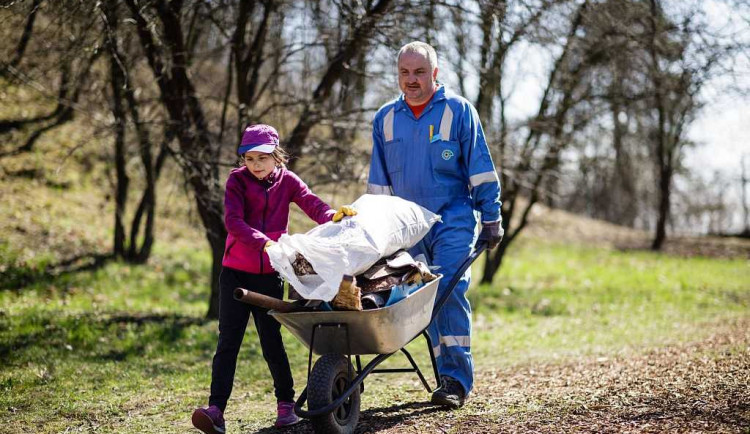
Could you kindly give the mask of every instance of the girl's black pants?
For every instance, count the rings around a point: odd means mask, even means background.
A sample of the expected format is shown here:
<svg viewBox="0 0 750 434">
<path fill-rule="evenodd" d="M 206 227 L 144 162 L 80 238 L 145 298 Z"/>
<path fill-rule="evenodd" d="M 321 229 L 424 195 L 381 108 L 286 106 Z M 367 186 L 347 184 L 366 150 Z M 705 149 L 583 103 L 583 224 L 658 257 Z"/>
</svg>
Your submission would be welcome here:
<svg viewBox="0 0 750 434">
<path fill-rule="evenodd" d="M 224 267 L 221 272 L 220 284 L 219 338 L 215 355 L 213 359 L 211 390 L 209 405 L 215 405 L 224 411 L 232 390 L 238 354 L 251 313 L 259 338 L 262 351 L 272 377 L 277 401 L 293 401 L 294 395 L 293 380 L 288 359 L 282 340 L 280 330 L 281 324 L 270 316 L 265 309 L 240 302 L 233 298 L 233 289 L 240 287 L 279 299 L 283 299 L 283 281 L 277 273 L 269 274 L 252 274 Z"/>
</svg>

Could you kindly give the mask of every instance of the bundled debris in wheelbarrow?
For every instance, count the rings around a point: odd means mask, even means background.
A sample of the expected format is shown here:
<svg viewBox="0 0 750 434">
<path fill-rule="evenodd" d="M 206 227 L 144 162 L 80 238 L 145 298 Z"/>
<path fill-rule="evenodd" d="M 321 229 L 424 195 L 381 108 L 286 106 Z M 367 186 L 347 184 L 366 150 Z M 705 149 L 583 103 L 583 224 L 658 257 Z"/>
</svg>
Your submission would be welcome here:
<svg viewBox="0 0 750 434">
<path fill-rule="evenodd" d="M 425 283 L 432 281 L 437 277 L 430 271 L 425 263 L 413 260 L 411 256 L 405 251 L 401 251 L 391 257 L 382 260 L 363 273 L 355 277 L 345 275 L 340 285 L 338 294 L 333 298 L 332 303 L 334 309 L 345 310 L 363 310 L 380 308 L 396 303 L 418 289 Z"/>
<path fill-rule="evenodd" d="M 316 227 L 304 234 L 284 235 L 267 251 L 272 265 L 289 283 L 303 299 L 333 303 L 335 297 L 339 294 L 344 276 L 357 276 L 349 281 L 344 281 L 344 291 L 334 305 L 346 309 L 358 309 L 357 301 L 362 301 L 361 296 L 377 292 L 372 284 L 394 289 L 404 283 L 393 278 L 385 283 L 365 273 L 383 258 L 389 258 L 400 250 L 408 249 L 421 240 L 441 217 L 414 203 L 394 196 L 374 195 L 364 195 L 351 205 L 359 213 L 355 216 L 348 217 L 337 223 L 330 222 Z M 415 261 L 407 254 L 412 269 L 416 266 Z M 386 262 L 386 266 L 396 269 L 400 267 Z M 383 276 L 392 276 L 392 272 Z"/>
<path fill-rule="evenodd" d="M 379 308 L 393 304 L 420 287 L 436 278 L 424 262 L 414 260 L 407 251 L 400 251 L 387 258 L 382 258 L 362 274 L 355 276 L 344 275 L 337 294 L 330 303 L 334 310 L 363 310 Z M 317 274 L 308 261 L 298 254 L 293 265 L 296 275 L 301 276 Z M 329 306 L 325 303 L 306 303 L 308 307 L 313 307 L 324 310 Z M 304 299 L 291 287 L 291 298 L 297 300 Z"/>
</svg>

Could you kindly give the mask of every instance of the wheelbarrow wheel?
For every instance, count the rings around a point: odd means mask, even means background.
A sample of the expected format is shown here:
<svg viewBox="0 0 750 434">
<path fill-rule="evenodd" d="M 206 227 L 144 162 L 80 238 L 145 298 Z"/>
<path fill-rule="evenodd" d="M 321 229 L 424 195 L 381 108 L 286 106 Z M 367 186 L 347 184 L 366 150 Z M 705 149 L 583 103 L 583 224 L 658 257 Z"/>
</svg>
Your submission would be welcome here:
<svg viewBox="0 0 750 434">
<path fill-rule="evenodd" d="M 357 374 L 346 356 L 336 353 L 330 353 L 322 356 L 314 365 L 308 383 L 308 402 L 310 410 L 322 408 L 328 405 L 342 395 L 349 386 L 349 367 L 353 375 Z M 330 413 L 312 418 L 311 422 L 316 433 L 348 434 L 354 432 L 360 415 L 360 388 L 356 388 L 353 392 L 340 406 Z"/>
</svg>

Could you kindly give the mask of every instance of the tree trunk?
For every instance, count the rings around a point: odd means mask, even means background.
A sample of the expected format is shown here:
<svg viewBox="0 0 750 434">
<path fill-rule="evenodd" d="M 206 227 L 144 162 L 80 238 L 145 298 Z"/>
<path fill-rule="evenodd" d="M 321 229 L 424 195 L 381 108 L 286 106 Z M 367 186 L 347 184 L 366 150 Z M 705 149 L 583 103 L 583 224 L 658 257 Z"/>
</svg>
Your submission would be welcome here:
<svg viewBox="0 0 750 434">
<path fill-rule="evenodd" d="M 208 309 L 206 315 L 207 318 L 218 318 L 219 314 L 219 293 L 220 289 L 219 284 L 219 279 L 222 267 L 222 261 L 224 252 L 226 236 L 213 236 L 209 235 L 208 238 L 212 254 L 211 279 L 210 287 L 211 289 Z"/>
<path fill-rule="evenodd" d="M 289 136 L 285 149 L 292 155 L 303 155 L 302 148 L 311 130 L 319 121 L 320 109 L 329 96 L 332 89 L 346 71 L 348 65 L 361 51 L 365 49 L 373 35 L 378 22 L 388 10 L 391 0 L 379 0 L 359 21 L 357 27 L 353 29 L 348 38 L 330 63 L 314 92 L 311 100 L 305 106 L 297 124 Z M 292 160 L 288 166 L 293 170 L 297 160 Z"/>
<path fill-rule="evenodd" d="M 659 196 L 658 217 L 655 234 L 651 247 L 652 250 L 661 250 L 666 239 L 666 228 L 669 218 L 670 203 L 671 183 L 672 174 L 670 168 L 662 166 L 659 176 Z"/>
<path fill-rule="evenodd" d="M 550 103 L 560 100 L 552 96 L 557 86 L 562 85 L 563 96 L 554 113 L 554 132 L 548 133 L 552 142 L 545 156 L 536 178 L 529 188 L 531 196 L 523 211 L 519 223 L 511 229 L 511 223 L 522 188 L 526 188 L 521 180 L 508 176 L 501 176 L 505 183 L 504 188 L 502 215 L 505 237 L 496 250 L 488 252 L 486 260 L 482 283 L 490 283 L 500 266 L 508 247 L 527 225 L 531 209 L 538 200 L 541 186 L 548 172 L 556 168 L 565 142 L 562 138 L 565 116 L 574 103 L 573 92 L 586 69 L 586 64 L 576 65 L 572 72 L 564 68 L 564 64 L 567 60 L 587 6 L 586 1 L 579 7 L 572 21 L 565 44 L 548 78 L 548 82 L 535 119 L 531 124 L 525 143 L 526 150 L 515 167 L 515 173 L 529 173 L 532 166 L 532 155 L 531 148 L 535 148 L 541 137 L 545 132 L 541 126 L 549 115 Z M 568 76 L 561 76 L 566 72 Z"/>
<path fill-rule="evenodd" d="M 660 27 L 659 22 L 661 17 L 660 8 L 657 0 L 650 0 L 651 15 L 650 17 L 651 31 L 649 45 L 649 51 L 651 59 L 650 71 L 654 89 L 654 105 L 657 111 L 657 121 L 655 139 L 655 146 L 658 172 L 659 192 L 658 214 L 655 235 L 651 246 L 651 250 L 660 250 L 666 238 L 666 227 L 669 209 L 669 198 L 671 179 L 671 172 L 667 156 L 668 148 L 666 133 L 665 92 L 662 73 L 659 63 L 659 57 L 657 45 L 657 39 L 660 35 Z"/>
<path fill-rule="evenodd" d="M 750 182 L 750 178 L 748 177 L 746 161 L 750 155 L 750 154 L 746 154 L 742 156 L 741 165 L 741 196 L 743 212 L 743 230 L 742 234 L 746 237 L 750 237 L 750 207 L 748 206 L 747 193 L 747 186 Z"/>
<path fill-rule="evenodd" d="M 23 57 L 28 44 L 31 38 L 34 24 L 41 1 L 42 0 L 33 0 L 31 7 L 31 10 L 28 16 L 20 39 L 16 48 L 14 56 L 8 64 L 3 65 L 0 69 L 0 76 L 7 76 L 11 68 L 17 67 L 20 63 Z"/>
<path fill-rule="evenodd" d="M 163 143 L 157 161 L 153 161 L 151 141 L 147 130 L 141 121 L 140 108 L 130 78 L 128 59 L 118 46 L 118 31 L 117 27 L 119 19 L 116 0 L 109 0 L 102 5 L 104 25 L 108 50 L 110 55 L 110 79 L 112 90 L 112 112 L 115 119 L 115 163 L 116 177 L 114 245 L 114 254 L 131 263 L 144 264 L 149 258 L 154 240 L 155 211 L 156 203 L 156 183 L 167 153 L 167 137 Z M 127 103 L 131 119 L 135 127 L 146 184 L 139 203 L 131 222 L 129 238 L 125 229 L 124 218 L 129 192 L 129 179 L 126 169 L 126 137 L 127 119 L 123 102 Z M 139 247 L 141 227 L 143 230 L 143 237 Z M 145 214 L 145 224 L 141 223 Z"/>
<path fill-rule="evenodd" d="M 488 251 L 485 257 L 485 264 L 480 284 L 491 284 L 495 275 L 499 269 L 509 244 L 509 239 L 503 239 L 502 241 L 494 251 Z"/>
<path fill-rule="evenodd" d="M 153 5 L 159 20 L 163 27 L 162 44 L 156 44 L 151 24 L 142 13 L 143 9 L 133 0 L 126 1 L 132 14 L 141 44 L 160 90 L 160 99 L 169 117 L 169 128 L 178 140 L 180 151 L 177 160 L 193 192 L 198 212 L 211 248 L 212 256 L 212 267 L 209 306 L 206 317 L 215 319 L 218 315 L 218 282 L 226 234 L 223 219 L 223 190 L 218 181 L 217 164 L 209 163 L 216 154 L 215 144 L 211 139 L 206 122 L 202 105 L 196 95 L 194 86 L 187 71 L 186 51 L 180 21 L 181 12 L 179 3 L 167 3 L 163 0 L 156 1 Z M 168 47 L 168 55 L 162 51 L 162 46 Z"/>
<path fill-rule="evenodd" d="M 114 243 L 113 252 L 116 257 L 124 257 L 126 253 L 125 241 L 124 216 L 127 202 L 129 183 L 129 179 L 126 169 L 125 143 L 126 125 L 126 116 L 124 108 L 122 91 L 125 80 L 124 74 L 119 63 L 117 43 L 117 25 L 116 4 L 115 0 L 109 0 L 102 7 L 106 21 L 105 26 L 107 33 L 106 39 L 110 60 L 110 83 L 112 91 L 111 109 L 114 119 L 115 159 L 115 172 L 116 176 L 115 187 Z"/>
<path fill-rule="evenodd" d="M 148 260 L 154 240 L 154 228 L 156 200 L 156 183 L 158 179 L 157 166 L 163 162 L 157 160 L 156 165 L 153 160 L 151 138 L 141 121 L 139 104 L 135 97 L 135 93 L 129 79 L 129 74 L 125 72 L 125 96 L 136 131 L 138 139 L 142 166 L 144 171 L 146 184 L 138 207 L 131 223 L 130 242 L 127 259 L 135 263 L 144 263 Z M 144 212 L 147 218 L 143 229 L 143 241 L 139 248 L 138 241 Z M 165 155 L 165 149 L 162 149 L 161 156 Z M 122 67 L 126 69 L 123 58 Z"/>
</svg>

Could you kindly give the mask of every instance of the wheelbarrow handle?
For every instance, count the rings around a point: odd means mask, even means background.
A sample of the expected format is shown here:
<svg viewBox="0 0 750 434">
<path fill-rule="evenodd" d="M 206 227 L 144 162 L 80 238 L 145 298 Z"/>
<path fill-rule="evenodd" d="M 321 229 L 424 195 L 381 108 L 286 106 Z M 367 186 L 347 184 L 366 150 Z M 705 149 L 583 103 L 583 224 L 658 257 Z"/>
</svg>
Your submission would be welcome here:
<svg viewBox="0 0 750 434">
<path fill-rule="evenodd" d="M 291 303 L 239 287 L 234 290 L 233 294 L 235 299 L 242 302 L 263 308 L 283 313 L 293 312 L 296 306 L 292 303 Z"/>
<path fill-rule="evenodd" d="M 488 241 L 481 239 L 477 241 L 477 242 L 472 253 L 467 257 L 458 269 L 449 283 L 446 290 L 438 300 L 433 310 L 432 314 L 431 321 L 435 318 L 455 288 L 465 272 L 472 264 L 488 247 Z"/>
</svg>

